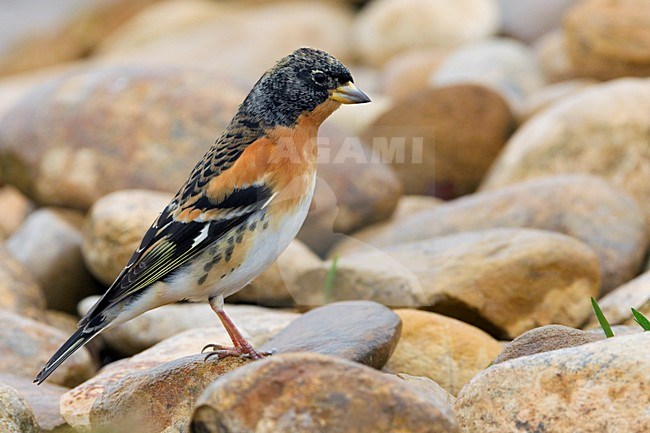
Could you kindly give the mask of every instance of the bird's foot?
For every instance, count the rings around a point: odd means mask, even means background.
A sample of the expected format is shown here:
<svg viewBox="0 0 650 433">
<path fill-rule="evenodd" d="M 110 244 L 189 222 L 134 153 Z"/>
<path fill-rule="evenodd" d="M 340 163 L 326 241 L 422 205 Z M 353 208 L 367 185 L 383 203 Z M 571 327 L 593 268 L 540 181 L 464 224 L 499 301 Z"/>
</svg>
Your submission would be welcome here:
<svg viewBox="0 0 650 433">
<path fill-rule="evenodd" d="M 207 348 L 211 350 L 206 354 L 205 361 L 212 357 L 216 357 L 220 359 L 232 356 L 257 360 L 272 355 L 273 352 L 258 352 L 251 346 L 228 347 L 217 344 L 208 344 L 202 349 L 201 353 L 206 353 Z"/>
</svg>

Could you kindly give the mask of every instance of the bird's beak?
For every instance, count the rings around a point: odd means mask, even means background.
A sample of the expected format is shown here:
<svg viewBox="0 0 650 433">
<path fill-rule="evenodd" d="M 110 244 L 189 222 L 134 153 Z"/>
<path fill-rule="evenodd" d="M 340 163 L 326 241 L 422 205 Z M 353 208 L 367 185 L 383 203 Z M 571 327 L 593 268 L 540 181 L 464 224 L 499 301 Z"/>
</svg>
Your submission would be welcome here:
<svg viewBox="0 0 650 433">
<path fill-rule="evenodd" d="M 350 81 L 345 84 L 338 87 L 331 93 L 330 98 L 338 102 L 345 104 L 353 104 L 366 103 L 371 101 L 369 97 L 365 93 L 359 89 Z"/>
</svg>

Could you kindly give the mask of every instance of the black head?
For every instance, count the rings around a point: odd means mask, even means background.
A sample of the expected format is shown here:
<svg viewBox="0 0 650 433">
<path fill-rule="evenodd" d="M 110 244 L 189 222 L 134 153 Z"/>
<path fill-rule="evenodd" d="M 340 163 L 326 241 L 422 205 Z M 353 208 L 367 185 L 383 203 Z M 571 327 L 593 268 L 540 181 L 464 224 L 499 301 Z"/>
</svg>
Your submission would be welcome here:
<svg viewBox="0 0 650 433">
<path fill-rule="evenodd" d="M 352 77 L 348 69 L 334 57 L 323 51 L 310 48 L 300 48 L 279 61 L 276 65 L 265 73 L 253 88 L 242 106 L 248 114 L 258 118 L 267 128 L 278 125 L 293 126 L 300 115 L 310 111 L 330 99 L 341 103 L 361 103 L 371 101 L 366 95 L 354 86 Z"/>
</svg>

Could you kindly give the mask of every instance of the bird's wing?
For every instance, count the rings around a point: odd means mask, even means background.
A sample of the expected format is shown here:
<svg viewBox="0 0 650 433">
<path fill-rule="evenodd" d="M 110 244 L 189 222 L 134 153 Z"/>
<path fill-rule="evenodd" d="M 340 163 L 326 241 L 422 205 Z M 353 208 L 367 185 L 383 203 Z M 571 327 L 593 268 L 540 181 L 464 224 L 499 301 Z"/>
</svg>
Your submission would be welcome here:
<svg viewBox="0 0 650 433">
<path fill-rule="evenodd" d="M 192 184 L 192 177 L 163 211 L 146 233 L 130 260 L 110 288 L 79 323 L 80 327 L 105 310 L 164 278 L 201 252 L 208 246 L 225 235 L 228 231 L 242 223 L 254 213 L 263 208 L 273 199 L 273 193 L 265 177 L 265 171 L 268 160 L 269 142 L 263 138 L 249 145 L 227 169 L 221 171 L 218 176 L 202 174 L 192 176 L 196 179 L 203 179 L 188 189 L 187 185 Z"/>
</svg>

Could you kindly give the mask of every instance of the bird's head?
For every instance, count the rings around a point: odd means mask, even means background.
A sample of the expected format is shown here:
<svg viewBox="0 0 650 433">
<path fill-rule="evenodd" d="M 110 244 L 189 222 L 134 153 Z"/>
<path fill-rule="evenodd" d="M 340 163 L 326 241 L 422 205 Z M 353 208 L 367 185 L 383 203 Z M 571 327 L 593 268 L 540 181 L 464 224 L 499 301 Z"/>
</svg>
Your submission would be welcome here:
<svg viewBox="0 0 650 433">
<path fill-rule="evenodd" d="M 311 48 L 300 48 L 279 61 L 263 75 L 254 87 L 244 103 L 251 110 L 262 116 L 262 121 L 269 126 L 293 126 L 301 115 L 313 112 L 321 107 L 324 115 L 322 120 L 341 104 L 353 104 L 370 102 L 369 97 L 355 86 L 349 70 L 338 60 L 324 51 Z"/>
</svg>

